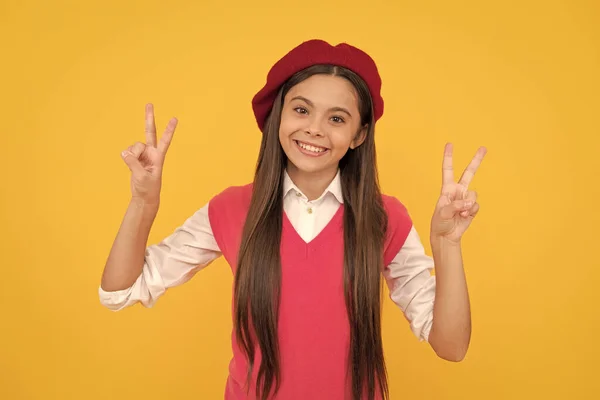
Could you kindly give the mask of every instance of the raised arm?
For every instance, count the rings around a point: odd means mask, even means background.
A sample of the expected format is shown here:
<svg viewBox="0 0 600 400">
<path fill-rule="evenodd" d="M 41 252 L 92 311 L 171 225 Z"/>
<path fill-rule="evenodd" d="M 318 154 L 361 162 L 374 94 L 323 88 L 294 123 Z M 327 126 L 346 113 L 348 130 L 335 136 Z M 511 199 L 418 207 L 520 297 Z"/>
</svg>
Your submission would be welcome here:
<svg viewBox="0 0 600 400">
<path fill-rule="evenodd" d="M 155 245 L 147 246 L 149 234 L 159 208 L 162 173 L 166 154 L 173 136 L 177 122 L 174 118 L 169 122 L 161 139 L 157 142 L 155 121 L 153 106 L 149 103 L 146 107 L 146 143 L 136 143 L 122 153 L 122 158 L 131 171 L 131 199 L 111 249 L 103 272 L 99 289 L 100 300 L 102 304 L 111 309 L 118 310 L 139 302 L 148 307 L 152 305 L 168 288 L 181 284 L 188 280 L 199 270 L 221 255 L 213 236 L 208 217 L 208 205 L 203 207 L 176 229 L 174 233 Z"/>
</svg>

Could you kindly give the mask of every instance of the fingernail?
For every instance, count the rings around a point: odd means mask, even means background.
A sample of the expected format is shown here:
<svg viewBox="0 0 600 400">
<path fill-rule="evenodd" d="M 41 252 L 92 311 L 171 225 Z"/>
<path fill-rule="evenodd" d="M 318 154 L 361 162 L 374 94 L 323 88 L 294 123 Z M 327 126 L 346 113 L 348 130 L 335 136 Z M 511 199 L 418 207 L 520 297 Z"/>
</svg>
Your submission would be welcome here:
<svg viewBox="0 0 600 400">
<path fill-rule="evenodd" d="M 465 203 L 465 208 L 469 208 L 472 207 L 473 203 L 472 201 L 468 201 L 466 202 Z"/>
</svg>

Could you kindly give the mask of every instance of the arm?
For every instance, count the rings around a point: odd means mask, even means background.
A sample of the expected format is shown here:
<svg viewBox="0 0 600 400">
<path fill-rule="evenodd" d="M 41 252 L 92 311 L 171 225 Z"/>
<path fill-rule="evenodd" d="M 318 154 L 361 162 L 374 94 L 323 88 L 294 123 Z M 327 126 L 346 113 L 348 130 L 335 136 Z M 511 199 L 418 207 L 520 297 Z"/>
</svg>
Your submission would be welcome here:
<svg viewBox="0 0 600 400">
<path fill-rule="evenodd" d="M 419 340 L 428 342 L 439 357 L 449 361 L 460 361 L 464 357 L 470 336 L 470 320 L 468 300 L 459 247 L 451 246 L 445 247 L 433 246 L 433 258 L 427 255 L 416 229 L 412 227 L 401 249 L 385 271 L 385 276 L 390 292 L 390 297 L 402 311 L 409 322 L 412 331 Z M 432 275 L 435 267 L 436 274 Z"/>
<path fill-rule="evenodd" d="M 139 302 L 146 307 L 150 307 L 170 288 L 183 284 L 221 255 L 220 250 L 213 235 L 208 215 L 208 203 L 190 217 L 169 236 L 157 244 L 145 247 L 149 233 L 141 228 L 147 226 L 147 220 L 136 215 L 135 207 L 130 216 L 126 216 L 108 261 L 99 291 L 100 300 L 103 305 L 112 310 L 117 311 Z M 136 221 L 136 217 L 143 222 L 136 226 L 132 221 Z M 126 226 L 128 221 L 131 226 Z"/>
<path fill-rule="evenodd" d="M 384 271 L 384 276 L 389 289 L 391 299 L 400 309 L 409 323 L 412 333 L 421 341 L 428 341 L 433 321 L 433 313 L 436 289 L 436 278 L 432 274 L 434 267 L 433 259 L 427 255 L 417 232 L 413 225 L 401 249 Z"/>
<path fill-rule="evenodd" d="M 428 341 L 438 356 L 449 361 L 461 361 L 466 355 L 469 345 L 471 333 L 471 320 L 469 298 L 466 280 L 463 268 L 461 249 L 460 245 L 441 239 L 433 238 L 431 243 L 434 261 L 436 266 L 436 282 L 435 303 L 433 311 L 433 323 Z"/>
<path fill-rule="evenodd" d="M 110 252 L 102 275 L 101 284 L 101 288 L 106 291 L 115 291 L 125 289 L 129 287 L 133 284 L 140 274 L 144 265 L 144 253 L 151 228 L 158 211 L 158 205 L 154 205 L 146 204 L 143 200 L 132 199 L 129 204 L 126 212 Z"/>
<path fill-rule="evenodd" d="M 480 147 L 458 181 L 454 182 L 453 156 L 453 146 L 449 142 L 445 147 L 442 168 L 442 185 L 441 192 L 432 217 L 430 238 L 435 266 L 437 284 L 433 323 L 429 342 L 440 357 L 453 361 L 461 361 L 465 356 L 469 346 L 471 331 L 471 319 L 469 299 L 461 252 L 461 241 L 462 237 L 479 211 L 476 192 L 469 190 L 469 185 L 475 174 L 487 151 L 486 147 Z"/>
<path fill-rule="evenodd" d="M 181 284 L 188 280 L 200 269 L 207 265 L 220 255 L 218 247 L 213 236 L 208 217 L 206 205 L 189 219 L 170 236 L 157 245 L 146 248 L 149 233 L 158 210 L 164 161 L 177 124 L 176 117 L 170 120 L 162 137 L 157 141 L 153 104 L 146 104 L 146 143 L 137 142 L 122 153 L 122 158 L 131 171 L 131 184 L 132 198 L 107 260 L 99 289 L 100 300 L 103 305 L 115 311 L 139 302 L 149 307 L 170 287 Z"/>
</svg>

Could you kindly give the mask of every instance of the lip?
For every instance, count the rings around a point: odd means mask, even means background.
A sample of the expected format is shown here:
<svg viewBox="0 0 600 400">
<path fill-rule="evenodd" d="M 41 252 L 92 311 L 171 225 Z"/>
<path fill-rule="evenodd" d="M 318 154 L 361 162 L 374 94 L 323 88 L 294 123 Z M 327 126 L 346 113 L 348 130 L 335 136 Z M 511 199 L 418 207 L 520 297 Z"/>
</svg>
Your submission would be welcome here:
<svg viewBox="0 0 600 400">
<path fill-rule="evenodd" d="M 294 144 L 295 144 L 299 151 L 308 156 L 313 157 L 319 157 L 324 155 L 328 153 L 329 149 L 322 146 L 320 146 L 307 142 L 297 140 L 293 139 Z M 316 147 L 322 148 L 326 149 L 323 152 L 317 153 L 312 152 L 304 149 L 298 144 L 301 143 L 306 145 L 310 145 Z"/>
</svg>

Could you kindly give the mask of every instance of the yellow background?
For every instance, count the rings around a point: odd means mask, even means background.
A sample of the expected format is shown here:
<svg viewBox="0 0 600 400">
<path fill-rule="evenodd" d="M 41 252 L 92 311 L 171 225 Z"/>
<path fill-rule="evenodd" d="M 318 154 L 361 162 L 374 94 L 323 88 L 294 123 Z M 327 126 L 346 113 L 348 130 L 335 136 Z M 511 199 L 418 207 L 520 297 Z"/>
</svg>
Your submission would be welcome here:
<svg viewBox="0 0 600 400">
<path fill-rule="evenodd" d="M 406 204 L 427 247 L 431 213 L 438 193 L 444 142 L 454 142 L 457 177 L 481 144 L 490 149 L 472 185 L 479 195 L 482 211 L 464 238 L 464 257 L 472 304 L 473 336 L 469 353 L 463 363 L 449 363 L 437 358 L 427 345 L 414 339 L 399 311 L 388 298 L 384 313 L 384 337 L 393 399 L 590 399 L 599 397 L 599 249 L 600 5 L 597 1 L 454 1 L 450 2 L 368 1 L 231 1 L 41 1 L 3 0 L 0 6 L 1 219 L 0 340 L 0 399 L 222 399 L 230 353 L 230 316 L 231 272 L 221 258 L 186 284 L 167 293 L 152 310 L 137 306 L 115 314 L 99 305 L 97 290 L 104 263 L 128 202 L 130 173 L 120 158 L 120 151 L 144 136 L 144 103 L 154 102 L 161 130 L 172 115 L 181 120 L 167 159 L 161 208 L 149 241 L 159 241 L 224 187 L 251 180 L 260 138 L 251 111 L 250 98 L 260 88 L 272 63 L 301 41 L 315 37 L 335 43 L 347 41 L 369 52 L 380 66 L 387 109 L 376 131 L 382 188 Z"/>
</svg>

